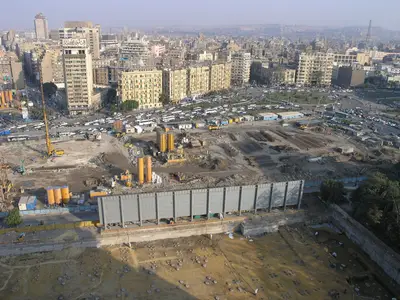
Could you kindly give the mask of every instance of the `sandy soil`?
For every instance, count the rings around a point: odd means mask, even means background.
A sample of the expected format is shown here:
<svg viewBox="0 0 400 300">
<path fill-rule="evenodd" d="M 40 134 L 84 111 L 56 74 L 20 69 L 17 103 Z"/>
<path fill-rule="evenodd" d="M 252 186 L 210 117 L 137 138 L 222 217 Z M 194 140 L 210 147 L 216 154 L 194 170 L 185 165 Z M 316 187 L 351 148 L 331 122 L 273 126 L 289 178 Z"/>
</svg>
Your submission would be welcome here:
<svg viewBox="0 0 400 300">
<path fill-rule="evenodd" d="M 315 300 L 334 299 L 331 295 L 338 292 L 341 299 L 391 299 L 392 295 L 380 282 L 390 282 L 385 278 L 375 272 L 372 264 L 343 236 L 319 230 L 318 238 L 314 235 L 315 231 L 303 226 L 292 228 L 283 228 L 277 233 L 249 240 L 237 235 L 232 240 L 226 235 L 215 235 L 211 237 L 195 237 L 136 244 L 131 249 L 125 246 L 102 249 L 71 249 L 59 252 L 45 253 L 0 259 L 0 299 L 8 300 L 23 299 L 189 299 L 308 299 Z M 334 252 L 338 254 L 336 258 L 330 254 Z M 359 281 L 352 278 L 359 275 Z M 390 286 L 392 290 L 398 287 Z"/>
</svg>

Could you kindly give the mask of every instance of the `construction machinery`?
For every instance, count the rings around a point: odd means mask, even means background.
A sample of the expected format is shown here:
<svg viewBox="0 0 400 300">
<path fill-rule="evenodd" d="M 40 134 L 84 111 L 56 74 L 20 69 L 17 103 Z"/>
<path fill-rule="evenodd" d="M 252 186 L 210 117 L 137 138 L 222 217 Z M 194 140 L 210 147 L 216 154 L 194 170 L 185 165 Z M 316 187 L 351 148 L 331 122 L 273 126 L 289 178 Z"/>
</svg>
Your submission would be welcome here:
<svg viewBox="0 0 400 300">
<path fill-rule="evenodd" d="M 184 150 L 182 145 L 179 145 L 177 149 L 175 151 L 167 153 L 167 163 L 177 163 L 184 162 L 187 160 L 185 155 Z"/>
<path fill-rule="evenodd" d="M 20 234 L 17 238 L 17 242 L 23 242 L 25 238 L 25 234 L 26 235 L 24 232 Z"/>
<path fill-rule="evenodd" d="M 19 167 L 18 168 L 17 172 L 21 174 L 22 175 L 24 175 L 26 171 L 25 168 L 24 164 L 24 160 L 21 160 L 21 163 Z"/>
<path fill-rule="evenodd" d="M 209 125 L 208 128 L 209 131 L 213 131 L 218 130 L 221 128 L 217 125 Z"/>
<path fill-rule="evenodd" d="M 43 79 L 41 71 L 40 74 L 40 81 L 41 97 L 43 109 L 43 116 L 45 127 L 46 138 L 47 154 L 49 157 L 60 156 L 64 155 L 64 150 L 60 149 L 55 149 L 52 143 L 50 138 L 49 129 L 46 111 L 46 107 L 45 103 L 43 85 Z"/>
</svg>

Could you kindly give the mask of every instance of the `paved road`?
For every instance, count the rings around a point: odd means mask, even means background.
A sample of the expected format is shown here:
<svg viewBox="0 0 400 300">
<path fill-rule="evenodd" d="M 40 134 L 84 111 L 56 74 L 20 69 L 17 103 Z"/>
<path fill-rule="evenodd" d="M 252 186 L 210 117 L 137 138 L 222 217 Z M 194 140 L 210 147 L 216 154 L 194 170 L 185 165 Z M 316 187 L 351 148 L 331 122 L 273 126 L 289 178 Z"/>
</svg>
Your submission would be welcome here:
<svg viewBox="0 0 400 300">
<path fill-rule="evenodd" d="M 23 225 L 27 226 L 29 225 L 34 226 L 39 225 L 39 222 L 42 221 L 46 224 L 54 224 L 52 223 L 60 224 L 64 224 L 77 222 L 82 221 L 95 221 L 99 219 L 97 212 L 82 212 L 80 213 L 74 213 L 76 214 L 68 213 L 57 214 L 43 215 L 37 215 L 23 216 Z"/>
</svg>

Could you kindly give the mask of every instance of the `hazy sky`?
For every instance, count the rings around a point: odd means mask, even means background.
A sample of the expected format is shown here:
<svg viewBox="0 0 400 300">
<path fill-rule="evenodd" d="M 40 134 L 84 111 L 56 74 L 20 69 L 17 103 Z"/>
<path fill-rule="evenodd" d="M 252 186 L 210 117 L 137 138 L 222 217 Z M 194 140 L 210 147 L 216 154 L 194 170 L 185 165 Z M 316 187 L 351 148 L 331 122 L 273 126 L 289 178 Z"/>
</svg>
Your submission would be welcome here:
<svg viewBox="0 0 400 300">
<path fill-rule="evenodd" d="M 179 25 L 184 26 L 196 25 L 203 26 L 208 26 L 248 24 L 271 24 L 275 23 L 288 24 L 340 26 L 357 25 L 368 26 L 369 19 L 373 19 L 373 26 L 380 26 L 391 29 L 400 29 L 400 0 L 369 1 L 365 0 L 254 0 L 202 0 L 198 1 L 184 0 L 142 0 L 138 1 L 134 0 L 61 0 L 16 0 L 12 1 L 2 1 L 1 8 L 0 28 L 5 29 L 13 28 L 18 29 L 24 29 L 33 28 L 34 15 L 41 12 L 48 18 L 50 28 L 60 28 L 65 20 L 89 20 L 100 24 L 104 27 L 115 26 L 142 27 Z"/>
</svg>

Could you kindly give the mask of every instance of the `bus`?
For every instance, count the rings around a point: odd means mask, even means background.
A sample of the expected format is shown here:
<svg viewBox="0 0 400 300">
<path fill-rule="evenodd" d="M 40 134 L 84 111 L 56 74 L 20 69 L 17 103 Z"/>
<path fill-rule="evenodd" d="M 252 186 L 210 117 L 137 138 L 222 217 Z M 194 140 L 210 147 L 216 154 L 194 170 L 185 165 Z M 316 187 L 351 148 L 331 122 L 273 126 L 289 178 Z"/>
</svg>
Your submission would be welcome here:
<svg viewBox="0 0 400 300">
<path fill-rule="evenodd" d="M 29 136 L 27 135 L 20 135 L 14 136 L 16 135 L 11 135 L 7 137 L 7 139 L 9 142 L 18 141 L 22 141 L 29 140 Z"/>
</svg>

